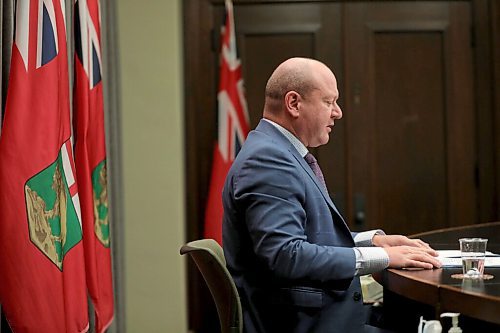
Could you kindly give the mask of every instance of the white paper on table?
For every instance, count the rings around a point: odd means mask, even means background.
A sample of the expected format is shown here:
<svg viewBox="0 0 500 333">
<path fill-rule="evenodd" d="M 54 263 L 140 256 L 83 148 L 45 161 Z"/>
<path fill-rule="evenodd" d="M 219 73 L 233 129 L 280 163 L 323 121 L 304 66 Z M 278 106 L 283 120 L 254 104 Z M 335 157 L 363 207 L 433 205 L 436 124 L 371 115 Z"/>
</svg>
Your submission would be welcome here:
<svg viewBox="0 0 500 333">
<path fill-rule="evenodd" d="M 460 250 L 438 250 L 438 261 L 439 259 L 444 267 L 462 267 L 462 263 L 461 254 Z M 485 267 L 500 267 L 500 255 L 492 253 L 493 252 L 486 251 L 485 263 Z"/>
</svg>

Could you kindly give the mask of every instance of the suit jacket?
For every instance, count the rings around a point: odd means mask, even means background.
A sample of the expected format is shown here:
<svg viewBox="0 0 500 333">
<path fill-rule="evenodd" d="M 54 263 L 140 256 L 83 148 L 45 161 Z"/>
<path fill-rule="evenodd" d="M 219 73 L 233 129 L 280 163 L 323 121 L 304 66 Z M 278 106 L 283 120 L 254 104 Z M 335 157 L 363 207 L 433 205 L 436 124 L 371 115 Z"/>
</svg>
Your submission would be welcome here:
<svg viewBox="0 0 500 333">
<path fill-rule="evenodd" d="M 261 120 L 257 128 L 249 133 L 248 137 L 229 171 L 223 191 L 224 218 L 223 223 L 223 245 L 228 268 L 232 275 L 241 297 L 245 332 L 363 332 L 366 319 L 359 280 L 355 275 L 355 260 L 353 236 L 328 194 L 323 188 L 307 163 L 286 137 L 270 123 Z"/>
</svg>

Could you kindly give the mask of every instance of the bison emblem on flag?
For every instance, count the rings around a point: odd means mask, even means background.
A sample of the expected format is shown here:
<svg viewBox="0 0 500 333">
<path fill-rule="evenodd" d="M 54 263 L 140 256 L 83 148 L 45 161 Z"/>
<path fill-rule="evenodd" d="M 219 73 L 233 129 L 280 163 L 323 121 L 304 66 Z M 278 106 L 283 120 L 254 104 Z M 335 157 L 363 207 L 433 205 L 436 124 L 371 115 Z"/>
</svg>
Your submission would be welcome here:
<svg viewBox="0 0 500 333">
<path fill-rule="evenodd" d="M 69 140 L 61 149 L 56 160 L 27 181 L 25 188 L 25 197 L 30 239 L 34 245 L 39 248 L 62 272 L 64 255 L 82 239 L 82 235 L 79 203 L 73 171 L 70 144 Z"/>
</svg>

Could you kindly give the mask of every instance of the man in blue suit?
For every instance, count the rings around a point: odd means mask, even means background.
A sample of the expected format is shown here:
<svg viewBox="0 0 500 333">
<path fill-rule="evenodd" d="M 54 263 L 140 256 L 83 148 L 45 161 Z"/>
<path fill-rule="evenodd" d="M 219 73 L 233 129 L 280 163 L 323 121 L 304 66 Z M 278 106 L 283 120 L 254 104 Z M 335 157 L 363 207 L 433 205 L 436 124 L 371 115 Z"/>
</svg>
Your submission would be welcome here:
<svg viewBox="0 0 500 333">
<path fill-rule="evenodd" d="M 331 70 L 321 62 L 305 58 L 291 58 L 279 65 L 269 79 L 266 86 L 263 119 L 249 135 L 228 173 L 223 193 L 224 216 L 223 227 L 223 245 L 228 267 L 239 290 L 244 313 L 244 327 L 246 332 L 365 332 L 367 328 L 359 279 L 359 275 L 371 273 L 390 267 L 413 267 L 427 269 L 440 266 L 436 252 L 423 242 L 398 235 L 386 235 L 380 230 L 357 233 L 351 232 L 329 196 L 319 167 L 307 148 L 326 144 L 336 121 L 343 116 L 337 101 L 339 97 L 336 79 Z"/>
</svg>

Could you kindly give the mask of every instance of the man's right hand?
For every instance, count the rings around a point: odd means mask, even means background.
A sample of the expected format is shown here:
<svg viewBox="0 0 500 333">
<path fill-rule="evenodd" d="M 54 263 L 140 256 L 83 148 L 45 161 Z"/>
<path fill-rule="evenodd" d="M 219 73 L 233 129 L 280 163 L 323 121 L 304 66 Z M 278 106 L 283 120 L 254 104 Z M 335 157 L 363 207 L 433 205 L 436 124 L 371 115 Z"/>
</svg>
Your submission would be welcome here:
<svg viewBox="0 0 500 333">
<path fill-rule="evenodd" d="M 387 253 L 389 257 L 389 268 L 420 268 L 425 269 L 440 268 L 442 263 L 432 254 L 435 254 L 435 251 L 431 249 L 419 248 L 412 246 L 395 246 L 391 247 L 384 247 L 384 249 Z"/>
</svg>

